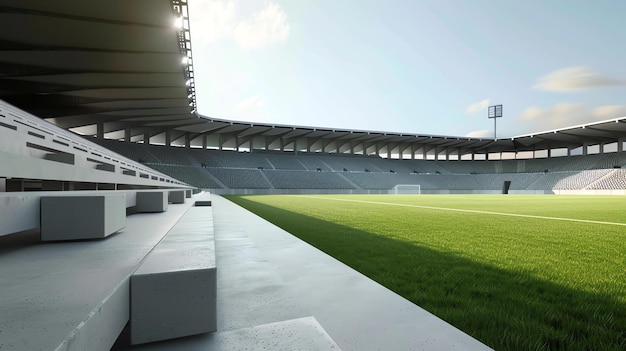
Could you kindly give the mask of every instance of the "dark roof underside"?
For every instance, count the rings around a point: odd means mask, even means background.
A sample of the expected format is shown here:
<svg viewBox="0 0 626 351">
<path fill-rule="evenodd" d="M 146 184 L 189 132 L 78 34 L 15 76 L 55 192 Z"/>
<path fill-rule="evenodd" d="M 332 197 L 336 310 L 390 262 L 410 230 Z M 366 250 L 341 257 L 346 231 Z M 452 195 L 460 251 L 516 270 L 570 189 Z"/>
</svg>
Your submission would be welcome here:
<svg viewBox="0 0 626 351">
<path fill-rule="evenodd" d="M 182 62 L 183 56 L 191 56 L 190 35 L 187 21 L 182 31 L 174 26 L 174 19 L 181 14 L 187 19 L 186 0 L 116 0 L 96 1 L 74 0 L 0 0 L 0 98 L 35 115 L 82 134 L 142 142 L 147 136 L 152 141 L 184 145 L 215 145 L 221 148 L 258 147 L 270 149 L 305 149 L 315 151 L 368 153 L 384 150 L 388 152 L 473 153 L 514 152 L 561 148 L 573 149 L 585 145 L 612 143 L 626 138 L 626 118 L 559 130 L 498 140 L 460 137 L 409 134 L 237 122 L 200 116 L 195 113 L 195 96 L 192 66 Z"/>
</svg>

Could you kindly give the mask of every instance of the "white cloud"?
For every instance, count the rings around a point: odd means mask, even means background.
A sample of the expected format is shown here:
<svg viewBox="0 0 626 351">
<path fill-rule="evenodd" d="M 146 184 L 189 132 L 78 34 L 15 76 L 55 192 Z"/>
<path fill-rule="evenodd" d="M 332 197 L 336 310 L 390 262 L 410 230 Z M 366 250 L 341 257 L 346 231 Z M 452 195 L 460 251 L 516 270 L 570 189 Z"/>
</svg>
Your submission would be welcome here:
<svg viewBox="0 0 626 351">
<path fill-rule="evenodd" d="M 281 43 L 285 42 L 288 37 L 290 29 L 287 19 L 287 15 L 279 5 L 268 2 L 265 8 L 259 12 L 238 23 L 234 29 L 233 35 L 235 40 L 243 50 L 261 49 L 272 44 Z"/>
<path fill-rule="evenodd" d="M 257 10 L 251 12 L 241 7 L 239 2 L 218 0 L 190 2 L 193 7 L 190 11 L 192 21 L 193 41 L 202 45 L 214 44 L 224 39 L 231 39 L 243 50 L 249 50 L 262 49 L 275 44 L 283 43 L 287 40 L 290 30 L 287 15 L 280 5 L 267 1 L 260 1 L 256 0 L 254 5 L 259 5 Z"/>
<path fill-rule="evenodd" d="M 226 37 L 231 37 L 236 20 L 237 14 L 236 6 L 234 1 L 216 1 L 210 0 L 208 1 L 191 1 L 189 6 L 192 7 L 190 11 L 192 31 L 194 43 L 199 43 L 203 45 L 212 44 Z"/>
<path fill-rule="evenodd" d="M 485 99 L 483 100 L 470 105 L 466 108 L 466 113 L 469 114 L 474 114 L 488 108 L 490 101 L 489 99 Z"/>
<path fill-rule="evenodd" d="M 554 91 L 561 92 L 583 90 L 597 88 L 610 87 L 626 85 L 626 81 L 605 76 L 595 71 L 589 67 L 583 66 L 575 66 L 562 69 L 552 72 L 540 78 L 538 83 L 533 86 L 534 89 L 548 91 Z"/>
<path fill-rule="evenodd" d="M 476 138 L 493 138 L 493 131 L 487 130 L 476 130 L 478 131 L 473 131 L 469 133 L 466 134 L 465 137 Z"/>
<path fill-rule="evenodd" d="M 529 107 L 522 112 L 517 119 L 529 126 L 533 132 L 537 132 L 568 127 L 595 122 L 608 119 L 626 116 L 626 105 L 612 105 L 600 106 L 590 110 L 585 103 L 561 103 L 550 107 L 545 108 L 534 106 Z"/>
<path fill-rule="evenodd" d="M 257 96 L 253 96 L 243 100 L 237 105 L 235 113 L 239 117 L 251 119 L 257 115 L 262 111 L 266 101 L 262 98 Z"/>
<path fill-rule="evenodd" d="M 593 115 L 598 117 L 600 119 L 608 119 L 620 117 L 626 117 L 626 105 L 607 105 L 598 107 L 593 110 Z"/>
</svg>

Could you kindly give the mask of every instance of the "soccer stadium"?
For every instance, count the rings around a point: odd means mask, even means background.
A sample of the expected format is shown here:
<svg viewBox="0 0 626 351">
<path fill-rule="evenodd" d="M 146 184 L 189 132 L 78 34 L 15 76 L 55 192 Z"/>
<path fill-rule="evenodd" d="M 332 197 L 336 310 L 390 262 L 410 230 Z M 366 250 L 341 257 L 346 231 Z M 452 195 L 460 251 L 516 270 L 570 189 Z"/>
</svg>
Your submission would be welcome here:
<svg viewBox="0 0 626 351">
<path fill-rule="evenodd" d="M 188 0 L 30 1 L 4 0 L 0 2 L 0 279 L 0 350 L 619 350 L 626 350 L 626 284 L 625 273 L 626 116 L 512 137 L 466 137 L 239 121 L 205 116 L 197 111 L 196 68 L 204 63 L 193 60 Z"/>
</svg>

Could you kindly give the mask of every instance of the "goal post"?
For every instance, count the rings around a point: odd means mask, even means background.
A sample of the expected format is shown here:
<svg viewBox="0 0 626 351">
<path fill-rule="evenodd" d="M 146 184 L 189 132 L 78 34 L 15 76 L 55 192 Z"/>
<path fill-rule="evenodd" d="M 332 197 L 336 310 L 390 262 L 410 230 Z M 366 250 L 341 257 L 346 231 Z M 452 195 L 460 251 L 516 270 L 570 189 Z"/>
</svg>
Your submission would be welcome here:
<svg viewBox="0 0 626 351">
<path fill-rule="evenodd" d="M 397 185 L 396 185 L 392 188 L 393 194 L 399 195 L 400 194 L 415 194 L 420 195 L 421 193 L 421 186 L 418 184 L 399 184 Z"/>
</svg>

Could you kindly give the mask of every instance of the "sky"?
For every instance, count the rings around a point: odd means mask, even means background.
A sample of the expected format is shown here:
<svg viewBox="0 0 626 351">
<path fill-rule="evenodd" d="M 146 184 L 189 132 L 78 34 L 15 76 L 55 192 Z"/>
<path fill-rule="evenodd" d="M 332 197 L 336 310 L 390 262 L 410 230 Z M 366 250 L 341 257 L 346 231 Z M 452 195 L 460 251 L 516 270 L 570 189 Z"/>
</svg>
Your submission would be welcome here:
<svg viewBox="0 0 626 351">
<path fill-rule="evenodd" d="M 188 0 L 198 113 L 208 117 L 258 123 L 450 136 L 494 137 L 494 119 L 487 119 L 487 106 L 503 104 L 503 117 L 496 120 L 498 138 L 518 136 L 626 116 L 626 1 L 620 0 L 499 0 Z"/>
</svg>

